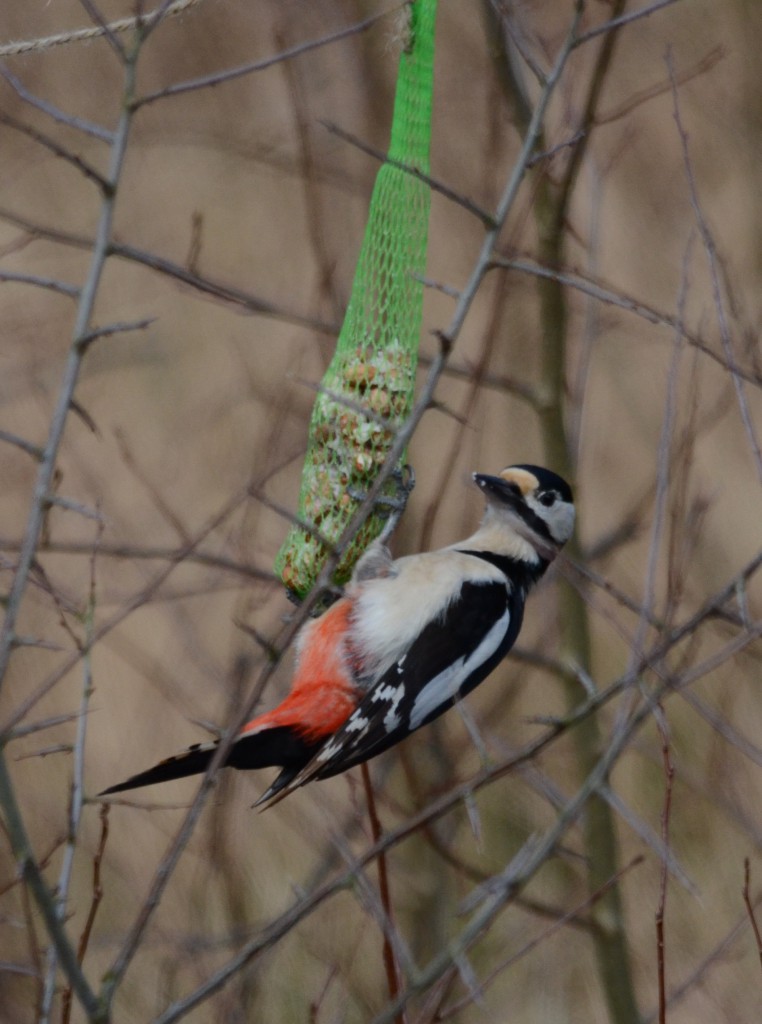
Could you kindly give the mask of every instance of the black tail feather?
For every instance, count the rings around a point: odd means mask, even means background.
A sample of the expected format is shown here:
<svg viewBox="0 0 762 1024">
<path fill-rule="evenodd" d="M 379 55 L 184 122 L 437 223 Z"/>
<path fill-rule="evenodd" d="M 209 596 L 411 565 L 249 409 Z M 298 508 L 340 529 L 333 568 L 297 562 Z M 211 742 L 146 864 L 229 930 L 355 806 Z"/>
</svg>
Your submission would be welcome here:
<svg viewBox="0 0 762 1024">
<path fill-rule="evenodd" d="M 146 786 L 162 782 L 169 781 L 204 772 L 210 763 L 217 745 L 211 743 L 192 747 L 182 753 L 166 759 L 151 768 L 132 776 L 123 782 L 110 787 L 97 795 L 101 796 L 111 795 L 127 790 Z"/>
<path fill-rule="evenodd" d="M 282 770 L 270 786 L 254 803 L 253 807 L 260 807 L 267 809 L 264 805 L 271 806 L 280 801 L 273 798 L 291 782 L 299 773 L 301 766 L 290 766 L 282 769 Z M 289 795 L 285 792 L 283 796 Z"/>
<path fill-rule="evenodd" d="M 305 740 L 289 727 L 281 726 L 239 737 L 232 746 L 225 763 L 234 768 L 245 770 L 276 766 L 281 766 L 284 770 L 276 782 L 277 788 L 281 788 L 309 762 L 321 744 Z M 133 789 L 203 773 L 207 768 L 218 746 L 217 741 L 195 745 L 182 753 L 166 759 L 154 766 L 102 791 L 98 796 L 106 796 Z"/>
</svg>

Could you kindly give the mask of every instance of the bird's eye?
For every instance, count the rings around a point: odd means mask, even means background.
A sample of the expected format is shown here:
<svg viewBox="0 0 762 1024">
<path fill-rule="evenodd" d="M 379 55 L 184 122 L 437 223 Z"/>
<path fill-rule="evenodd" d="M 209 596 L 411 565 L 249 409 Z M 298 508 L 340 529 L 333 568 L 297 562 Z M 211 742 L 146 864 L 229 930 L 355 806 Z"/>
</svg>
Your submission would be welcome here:
<svg viewBox="0 0 762 1024">
<path fill-rule="evenodd" d="M 545 491 L 538 495 L 538 499 L 543 506 L 549 507 L 553 505 L 558 497 L 558 493 L 552 490 L 550 491 Z"/>
</svg>

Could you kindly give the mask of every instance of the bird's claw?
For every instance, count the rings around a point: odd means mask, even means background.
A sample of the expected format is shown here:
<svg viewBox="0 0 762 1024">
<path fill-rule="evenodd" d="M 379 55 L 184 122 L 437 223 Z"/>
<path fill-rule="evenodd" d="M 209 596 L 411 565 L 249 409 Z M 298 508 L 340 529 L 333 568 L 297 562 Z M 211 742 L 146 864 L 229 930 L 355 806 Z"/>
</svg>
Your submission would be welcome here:
<svg viewBox="0 0 762 1024">
<path fill-rule="evenodd" d="M 378 540 L 385 544 L 394 532 L 406 508 L 409 497 L 415 487 L 415 474 L 412 466 L 406 464 L 397 468 L 390 474 L 390 478 L 396 483 L 396 493 L 391 495 L 379 495 L 374 502 L 374 511 L 381 517 L 387 519 Z M 352 499 L 358 502 L 364 501 L 367 495 L 348 487 L 347 492 Z"/>
</svg>

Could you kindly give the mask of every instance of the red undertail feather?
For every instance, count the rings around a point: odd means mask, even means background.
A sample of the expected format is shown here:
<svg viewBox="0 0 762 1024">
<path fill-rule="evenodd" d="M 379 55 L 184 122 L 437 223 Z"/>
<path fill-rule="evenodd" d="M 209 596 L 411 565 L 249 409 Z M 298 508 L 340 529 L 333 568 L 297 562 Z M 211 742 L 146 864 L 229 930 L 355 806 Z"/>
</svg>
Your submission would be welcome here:
<svg viewBox="0 0 762 1024">
<path fill-rule="evenodd" d="M 303 631 L 291 691 L 278 707 L 254 719 L 242 729 L 241 737 L 252 735 L 265 729 L 280 726 L 291 727 L 306 740 L 317 741 L 332 734 L 345 722 L 358 703 L 358 692 L 352 669 L 352 659 L 347 649 L 346 638 L 350 623 L 352 604 L 344 597 L 319 618 L 309 623 Z"/>
<path fill-rule="evenodd" d="M 238 768 L 256 768 L 278 765 L 287 766 L 281 774 L 281 787 L 301 766 L 302 758 L 309 759 L 311 745 L 318 744 L 340 728 L 357 706 L 359 698 L 353 672 L 356 660 L 351 655 L 347 641 L 352 609 L 350 600 L 342 599 L 325 614 L 307 625 L 300 636 L 296 668 L 291 692 L 279 706 L 249 722 L 236 739 L 226 763 Z M 189 749 L 104 791 L 100 796 L 204 772 L 214 754 L 217 743 L 196 744 Z M 298 765 L 295 769 L 290 763 L 295 757 Z"/>
</svg>

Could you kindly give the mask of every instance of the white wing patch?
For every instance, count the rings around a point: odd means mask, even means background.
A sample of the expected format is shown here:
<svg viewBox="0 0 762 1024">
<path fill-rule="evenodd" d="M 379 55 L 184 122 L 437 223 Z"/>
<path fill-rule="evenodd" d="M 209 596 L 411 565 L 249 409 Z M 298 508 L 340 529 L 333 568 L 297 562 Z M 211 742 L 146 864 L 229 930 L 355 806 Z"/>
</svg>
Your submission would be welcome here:
<svg viewBox="0 0 762 1024">
<path fill-rule="evenodd" d="M 427 717 L 443 704 L 452 699 L 469 676 L 496 651 L 506 634 L 510 621 L 510 613 L 508 609 L 486 635 L 479 645 L 469 656 L 458 659 L 426 684 L 417 695 L 410 714 L 409 727 L 411 731 L 417 729 Z"/>
<path fill-rule="evenodd" d="M 359 733 L 360 737 L 369 727 L 370 721 L 366 715 L 358 708 L 349 718 L 343 728 L 348 733 Z M 340 739 L 335 739 L 326 743 L 315 757 L 315 763 L 324 763 L 331 760 L 344 749 L 344 740 Z"/>
<path fill-rule="evenodd" d="M 389 706 L 383 721 L 386 732 L 391 732 L 399 726 L 401 720 L 397 710 L 400 702 L 404 696 L 405 692 L 405 683 L 401 683 L 395 687 L 389 684 L 385 686 L 379 686 L 371 695 L 371 701 L 376 702 L 381 701 L 388 702 Z M 398 672 L 401 671 L 398 664 Z"/>
</svg>

